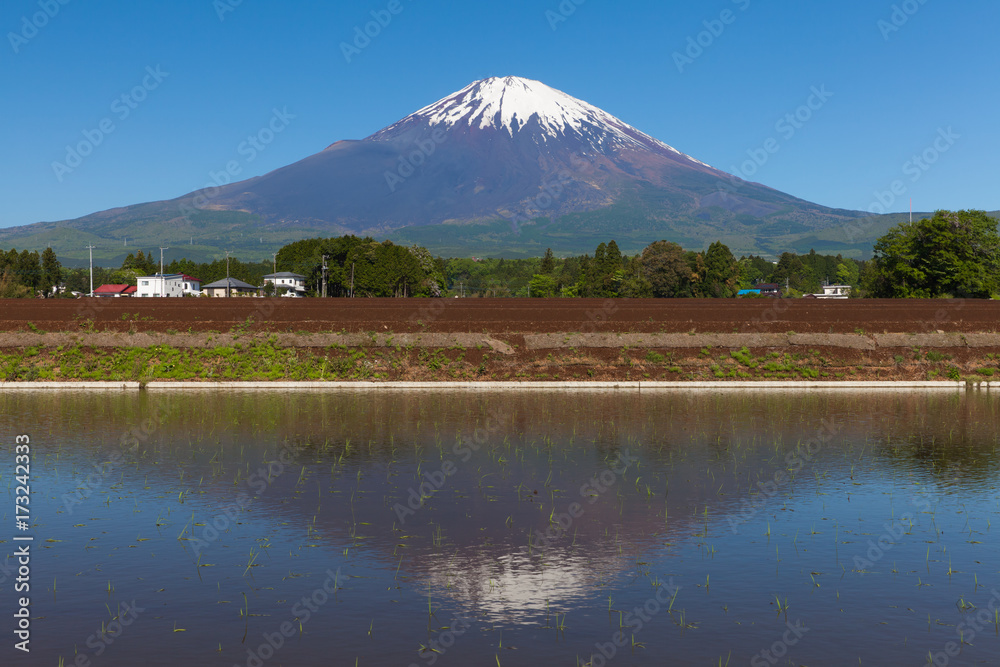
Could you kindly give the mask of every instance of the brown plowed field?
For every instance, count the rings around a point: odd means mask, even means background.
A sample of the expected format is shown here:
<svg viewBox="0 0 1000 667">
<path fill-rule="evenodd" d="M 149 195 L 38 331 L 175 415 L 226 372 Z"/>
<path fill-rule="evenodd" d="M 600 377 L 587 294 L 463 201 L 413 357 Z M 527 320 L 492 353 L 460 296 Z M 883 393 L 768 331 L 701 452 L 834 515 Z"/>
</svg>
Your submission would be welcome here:
<svg viewBox="0 0 1000 667">
<path fill-rule="evenodd" d="M 101 331 L 227 331 L 244 325 L 257 331 L 328 331 L 526 333 L 564 332 L 669 333 L 694 332 L 860 333 L 990 332 L 1000 331 L 1000 301 L 944 300 L 881 300 L 669 299 L 645 300 L 529 299 L 270 299 L 248 298 L 216 299 L 86 299 L 0 300 L 0 331 L 75 331 L 92 328 Z"/>
</svg>

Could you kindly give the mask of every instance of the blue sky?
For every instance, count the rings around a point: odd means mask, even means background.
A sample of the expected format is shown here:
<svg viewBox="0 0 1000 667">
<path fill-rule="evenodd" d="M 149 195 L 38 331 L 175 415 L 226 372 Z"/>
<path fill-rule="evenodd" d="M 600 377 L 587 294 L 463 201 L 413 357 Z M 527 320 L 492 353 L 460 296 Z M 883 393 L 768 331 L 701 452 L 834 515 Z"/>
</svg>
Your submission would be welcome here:
<svg viewBox="0 0 1000 667">
<path fill-rule="evenodd" d="M 512 1 L 501 3 L 435 3 L 424 0 L 380 0 L 276 3 L 259 0 L 173 0 L 168 3 L 65 0 L 5 0 L 0 7 L 0 119 L 0 227 L 76 217 L 116 206 L 176 197 L 199 188 L 234 159 L 248 178 L 297 161 L 340 139 L 360 139 L 471 82 L 489 76 L 516 75 L 536 79 L 593 104 L 702 161 L 823 205 L 864 210 L 882 203 L 888 211 L 905 211 L 912 196 L 915 210 L 1000 207 L 999 48 L 1000 4 L 994 0 L 939 0 L 806 2 L 747 0 L 609 2 L 605 0 Z M 373 16 L 392 19 L 348 62 L 342 48 Z M 276 110 L 288 116 L 287 126 L 259 151 L 241 144 L 270 124 Z M 82 142 L 96 144 L 89 155 L 74 159 L 66 149 Z"/>
</svg>

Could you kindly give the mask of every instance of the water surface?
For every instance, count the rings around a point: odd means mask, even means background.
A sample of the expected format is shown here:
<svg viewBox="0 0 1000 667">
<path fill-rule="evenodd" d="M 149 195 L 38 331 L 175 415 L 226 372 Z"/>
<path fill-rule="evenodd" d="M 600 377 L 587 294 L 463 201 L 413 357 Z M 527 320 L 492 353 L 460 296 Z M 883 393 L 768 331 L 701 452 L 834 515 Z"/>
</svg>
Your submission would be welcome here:
<svg viewBox="0 0 1000 667">
<path fill-rule="evenodd" d="M 998 511 L 997 397 L 986 392 L 835 391 L 831 392 L 553 392 L 347 392 L 7 393 L 0 396 L 5 481 L 13 501 L 13 435 L 27 432 L 32 437 L 32 652 L 19 664 L 196 665 L 702 665 L 989 664 L 1000 653 L 996 609 L 1000 603 L 1000 560 L 990 526 Z M 15 597 L 9 559 L 1 588 L 9 657 Z M 4 555 L 14 553 L 13 510 L 7 510 Z"/>
</svg>

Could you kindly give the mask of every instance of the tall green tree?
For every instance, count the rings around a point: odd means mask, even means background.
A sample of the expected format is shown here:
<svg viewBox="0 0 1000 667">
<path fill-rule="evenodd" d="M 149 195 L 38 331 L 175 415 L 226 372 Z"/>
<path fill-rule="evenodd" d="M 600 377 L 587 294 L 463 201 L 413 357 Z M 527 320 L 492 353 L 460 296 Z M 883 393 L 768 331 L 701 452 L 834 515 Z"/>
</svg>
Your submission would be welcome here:
<svg viewBox="0 0 1000 667">
<path fill-rule="evenodd" d="M 613 239 L 610 243 L 600 243 L 596 249 L 594 257 L 584 256 L 580 261 L 580 277 L 577 292 L 580 296 L 589 297 L 609 298 L 619 296 L 621 285 L 624 278 L 624 260 L 616 243 Z"/>
<path fill-rule="evenodd" d="M 858 263 L 851 259 L 838 257 L 839 261 L 836 272 L 836 279 L 838 284 L 856 286 L 858 282 L 860 275 Z"/>
<path fill-rule="evenodd" d="M 539 273 L 543 275 L 551 275 L 555 269 L 555 259 L 551 248 L 547 248 L 540 265 Z"/>
<path fill-rule="evenodd" d="M 705 255 L 705 277 L 703 283 L 702 292 L 704 296 L 717 298 L 735 296 L 739 279 L 739 265 L 729 248 L 719 241 L 710 245 Z"/>
<path fill-rule="evenodd" d="M 50 293 L 52 288 L 62 282 L 62 266 L 55 253 L 51 247 L 47 247 L 41 256 L 41 285 L 47 295 Z"/>
<path fill-rule="evenodd" d="M 26 298 L 31 296 L 31 289 L 22 284 L 13 267 L 4 261 L 4 266 L 0 267 L 0 298 Z M 0 256 L 4 253 L 0 252 Z"/>
<path fill-rule="evenodd" d="M 658 241 L 651 244 L 644 249 L 640 259 L 642 274 L 650 286 L 652 297 L 674 297 L 689 296 L 691 291 L 691 269 L 684 250 L 678 244 L 666 241 Z"/>
<path fill-rule="evenodd" d="M 558 296 L 558 284 L 555 278 L 549 275 L 535 274 L 530 281 L 530 296 L 534 298 L 545 298 Z"/>
<path fill-rule="evenodd" d="M 41 288 L 42 278 L 42 271 L 38 251 L 32 252 L 24 249 L 17 258 L 17 272 L 21 283 L 33 291 Z"/>
<path fill-rule="evenodd" d="M 862 280 L 866 295 L 875 297 L 932 298 L 946 295 L 961 298 L 989 298 L 1000 289 L 1000 235 L 997 231 L 997 221 L 981 210 L 965 210 L 954 212 L 939 209 L 932 218 L 895 226 L 875 243 L 873 259 Z"/>
</svg>

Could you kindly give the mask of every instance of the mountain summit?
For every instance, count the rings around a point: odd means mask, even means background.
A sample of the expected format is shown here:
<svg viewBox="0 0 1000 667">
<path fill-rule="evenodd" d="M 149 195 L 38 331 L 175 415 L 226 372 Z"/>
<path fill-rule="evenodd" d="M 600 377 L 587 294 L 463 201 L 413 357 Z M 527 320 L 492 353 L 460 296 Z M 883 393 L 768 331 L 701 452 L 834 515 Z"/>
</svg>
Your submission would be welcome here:
<svg viewBox="0 0 1000 667">
<path fill-rule="evenodd" d="M 808 204 L 756 184 L 731 185 L 732 177 L 642 132 L 598 108 L 537 81 L 512 76 L 479 80 L 360 141 L 339 141 L 318 154 L 258 178 L 224 187 L 204 204 L 210 208 L 249 210 L 272 222 L 326 228 L 339 232 L 384 233 L 400 228 L 445 223 L 507 220 L 517 233 L 519 224 L 542 216 L 548 219 L 606 208 L 624 200 L 649 195 L 660 201 L 642 215 L 669 221 L 710 206 L 732 214 L 773 215 L 789 205 Z"/>
<path fill-rule="evenodd" d="M 366 234 L 419 243 L 441 254 L 540 255 L 548 245 L 561 252 L 584 252 L 613 237 L 625 251 L 635 252 L 654 240 L 669 239 L 694 249 L 720 239 L 737 252 L 779 252 L 790 249 L 837 247 L 814 242 L 818 232 L 864 215 L 858 212 L 829 209 L 724 173 L 631 126 L 599 108 L 534 80 L 510 76 L 476 81 L 361 140 L 342 140 L 296 163 L 245 181 L 215 185 L 174 200 L 115 209 L 65 223 L 40 223 L 22 229 L 22 236 L 48 234 L 60 245 L 67 243 L 66 228 L 75 228 L 87 240 L 128 238 L 142 244 L 145 229 L 152 244 L 202 239 L 205 248 L 239 247 L 253 240 L 276 242 L 317 235 Z M 0 231 L 0 240 L 17 238 L 17 229 Z"/>
<path fill-rule="evenodd" d="M 394 138 L 414 126 L 440 126 L 446 129 L 492 130 L 506 133 L 511 139 L 522 132 L 529 134 L 535 143 L 572 140 L 592 151 L 603 154 L 626 148 L 670 151 L 697 164 L 709 166 L 645 134 L 598 108 L 534 80 L 511 76 L 503 78 L 491 78 L 471 83 L 463 89 L 424 108 L 371 136 L 369 140 L 380 141 Z"/>
</svg>

